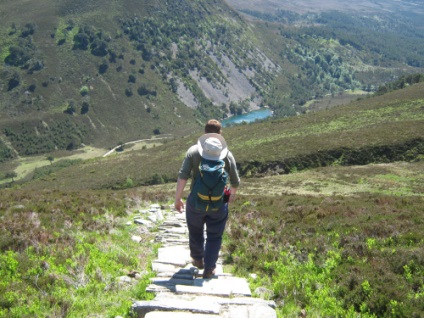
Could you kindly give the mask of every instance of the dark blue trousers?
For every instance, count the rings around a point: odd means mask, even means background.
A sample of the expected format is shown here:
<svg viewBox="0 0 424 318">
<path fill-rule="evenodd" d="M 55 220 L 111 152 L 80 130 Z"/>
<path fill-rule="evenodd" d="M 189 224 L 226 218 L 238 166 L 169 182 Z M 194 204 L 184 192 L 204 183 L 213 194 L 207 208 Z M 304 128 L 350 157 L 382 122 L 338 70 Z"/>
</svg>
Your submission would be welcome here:
<svg viewBox="0 0 424 318">
<path fill-rule="evenodd" d="M 216 264 L 221 246 L 223 233 L 225 228 L 228 217 L 228 203 L 224 203 L 220 210 L 215 212 L 207 212 L 195 209 L 190 203 L 189 197 L 186 202 L 186 217 L 189 234 L 189 238 L 190 256 L 195 259 L 200 259 L 204 258 L 204 262 L 205 270 L 212 270 L 216 268 Z M 206 245 L 205 243 L 204 230 L 206 224 Z"/>
</svg>

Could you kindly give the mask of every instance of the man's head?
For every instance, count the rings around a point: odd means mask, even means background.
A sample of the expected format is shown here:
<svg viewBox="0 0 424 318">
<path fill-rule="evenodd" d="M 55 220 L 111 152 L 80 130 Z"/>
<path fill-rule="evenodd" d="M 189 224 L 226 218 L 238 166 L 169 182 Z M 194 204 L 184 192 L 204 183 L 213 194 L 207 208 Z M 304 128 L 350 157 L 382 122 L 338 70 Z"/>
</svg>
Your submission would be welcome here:
<svg viewBox="0 0 424 318">
<path fill-rule="evenodd" d="M 213 133 L 208 133 L 201 136 L 198 140 L 198 149 L 201 156 L 206 159 L 211 160 L 221 160 L 225 158 L 228 154 L 228 150 L 226 142 L 224 138 L 221 134 Z"/>
<path fill-rule="evenodd" d="M 214 133 L 221 134 L 222 130 L 222 126 L 220 122 L 218 120 L 212 119 L 210 120 L 209 120 L 205 126 L 205 133 Z"/>
</svg>

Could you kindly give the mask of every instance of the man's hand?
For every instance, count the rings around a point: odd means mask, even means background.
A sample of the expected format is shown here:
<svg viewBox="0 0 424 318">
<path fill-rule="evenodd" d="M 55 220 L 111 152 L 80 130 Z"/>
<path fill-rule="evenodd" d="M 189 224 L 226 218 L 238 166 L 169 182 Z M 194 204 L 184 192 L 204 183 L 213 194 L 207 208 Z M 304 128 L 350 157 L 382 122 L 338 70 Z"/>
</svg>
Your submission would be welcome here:
<svg viewBox="0 0 424 318">
<path fill-rule="evenodd" d="M 229 203 L 231 203 L 235 201 L 237 197 L 236 195 L 237 191 L 237 188 L 232 188 L 234 187 L 230 188 L 230 192 L 231 194 L 229 199 Z"/>
<path fill-rule="evenodd" d="M 184 188 L 187 182 L 187 180 L 178 178 L 177 183 L 175 198 L 175 202 L 174 206 L 176 210 L 181 214 L 184 208 L 184 204 L 182 200 Z"/>
<path fill-rule="evenodd" d="M 184 209 L 184 204 L 181 198 L 180 200 L 176 200 L 174 206 L 176 210 L 180 213 L 182 213 L 182 212 Z"/>
</svg>

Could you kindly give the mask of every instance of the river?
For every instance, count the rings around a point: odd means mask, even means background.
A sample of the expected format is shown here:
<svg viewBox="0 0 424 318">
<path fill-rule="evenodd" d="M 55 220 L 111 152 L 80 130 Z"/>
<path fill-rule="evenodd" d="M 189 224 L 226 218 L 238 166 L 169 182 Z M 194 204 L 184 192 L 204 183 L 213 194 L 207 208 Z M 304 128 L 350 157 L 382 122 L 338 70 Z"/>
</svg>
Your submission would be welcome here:
<svg viewBox="0 0 424 318">
<path fill-rule="evenodd" d="M 264 119 L 269 117 L 273 115 L 273 111 L 268 108 L 263 108 L 258 110 L 252 111 L 251 112 L 240 115 L 236 115 L 223 120 L 222 121 L 222 127 L 226 127 L 243 123 L 243 122 L 250 123 L 254 122 L 257 120 Z"/>
</svg>

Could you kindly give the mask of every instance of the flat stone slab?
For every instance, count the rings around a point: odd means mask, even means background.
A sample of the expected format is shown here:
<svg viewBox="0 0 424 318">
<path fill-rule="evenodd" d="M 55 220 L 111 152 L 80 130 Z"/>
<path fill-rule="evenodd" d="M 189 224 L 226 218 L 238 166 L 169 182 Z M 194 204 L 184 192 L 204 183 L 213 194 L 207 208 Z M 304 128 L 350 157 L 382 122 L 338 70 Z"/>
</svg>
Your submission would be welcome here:
<svg viewBox="0 0 424 318">
<path fill-rule="evenodd" d="M 220 317 L 229 318 L 277 318 L 277 314 L 276 314 L 275 310 L 268 306 L 264 305 L 258 305 L 246 306 L 231 306 L 226 308 L 221 312 Z"/>
<path fill-rule="evenodd" d="M 193 279 L 193 274 L 190 272 L 185 273 L 175 272 L 177 273 L 171 272 L 161 272 L 163 273 L 158 273 L 156 276 L 159 278 L 169 278 L 171 277 L 177 279 Z"/>
<path fill-rule="evenodd" d="M 176 311 L 184 311 L 201 314 L 210 314 L 219 315 L 220 311 L 220 305 L 213 303 L 203 303 L 195 300 L 191 301 L 172 299 L 168 300 L 138 301 L 134 302 L 131 308 L 133 312 L 137 313 L 138 317 L 144 318 L 147 313 L 154 311 L 165 311 L 169 312 Z M 172 317 L 170 313 L 168 317 Z"/>
<path fill-rule="evenodd" d="M 188 232 L 188 230 L 184 227 L 172 227 L 174 228 L 169 228 L 165 230 L 165 236 L 167 233 L 180 234 L 187 234 Z"/>
<path fill-rule="evenodd" d="M 275 302 L 266 300 L 260 298 L 246 297 L 222 297 L 201 295 L 187 294 L 159 293 L 155 298 L 155 300 L 165 300 L 176 299 L 180 300 L 193 301 L 195 298 L 197 302 L 206 303 L 216 303 L 222 306 L 242 306 L 259 305 L 263 305 L 267 306 L 271 308 L 275 308 L 276 306 Z"/>
<path fill-rule="evenodd" d="M 151 312 L 146 315 L 145 314 L 145 318 L 215 318 L 220 317 L 217 315 L 199 314 L 195 314 L 187 312 L 174 312 L 171 314 L 168 312 Z"/>
<path fill-rule="evenodd" d="M 174 278 L 162 278 L 154 277 L 156 278 L 151 278 L 151 282 L 154 284 L 161 285 L 168 285 L 166 286 L 173 285 L 183 285 L 194 286 L 194 280 L 192 276 L 190 279 Z"/>
<path fill-rule="evenodd" d="M 179 272 L 177 271 L 182 267 L 164 263 L 153 261 L 152 264 L 152 270 L 158 273 L 164 273 L 162 272 L 171 273 Z"/>
<path fill-rule="evenodd" d="M 136 224 L 140 224 L 148 226 L 152 226 L 153 223 L 151 221 L 143 219 L 134 219 L 134 223 Z"/>
<path fill-rule="evenodd" d="M 176 245 L 177 246 L 162 247 L 158 249 L 158 260 L 163 261 L 176 259 L 191 260 L 190 256 L 190 252 L 188 246 L 184 246 Z"/>
<path fill-rule="evenodd" d="M 212 295 L 217 295 L 221 296 L 228 297 L 235 295 L 251 296 L 251 292 L 249 286 L 245 278 L 229 277 L 224 276 L 217 279 L 198 279 L 194 280 L 194 286 L 176 285 L 175 288 L 176 293 L 180 293 Z"/>
</svg>

